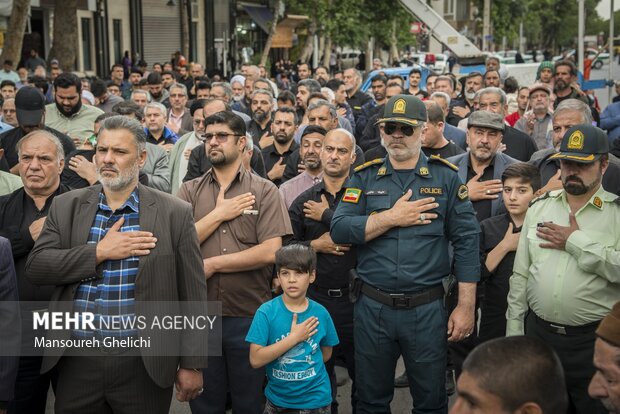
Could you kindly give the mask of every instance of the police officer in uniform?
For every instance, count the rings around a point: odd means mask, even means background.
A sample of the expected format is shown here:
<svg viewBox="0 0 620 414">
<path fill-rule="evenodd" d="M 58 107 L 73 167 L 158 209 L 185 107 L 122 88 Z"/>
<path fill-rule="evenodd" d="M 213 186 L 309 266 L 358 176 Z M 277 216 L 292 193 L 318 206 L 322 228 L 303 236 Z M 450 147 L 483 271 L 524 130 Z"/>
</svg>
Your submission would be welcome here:
<svg viewBox="0 0 620 414">
<path fill-rule="evenodd" d="M 379 121 L 382 143 L 388 154 L 388 158 L 371 161 L 359 167 L 347 186 L 331 223 L 331 238 L 337 244 L 355 244 L 358 248 L 357 278 L 352 281 L 353 296 L 357 296 L 354 331 L 358 413 L 389 413 L 393 392 L 394 371 L 399 356 L 403 356 L 415 405 L 413 413 L 447 413 L 447 397 L 445 387 L 447 341 L 459 341 L 473 333 L 476 283 L 479 279 L 480 269 L 478 251 L 480 229 L 466 187 L 458 176 L 456 167 L 438 157 L 427 158 L 421 151 L 421 131 L 427 118 L 426 107 L 419 98 L 409 95 L 396 95 L 389 100 Z M 458 281 L 459 302 L 454 311 L 448 316 L 442 299 L 444 295 L 442 281 L 452 272 Z M 453 264 L 448 249 L 450 243 L 453 248 Z"/>
</svg>

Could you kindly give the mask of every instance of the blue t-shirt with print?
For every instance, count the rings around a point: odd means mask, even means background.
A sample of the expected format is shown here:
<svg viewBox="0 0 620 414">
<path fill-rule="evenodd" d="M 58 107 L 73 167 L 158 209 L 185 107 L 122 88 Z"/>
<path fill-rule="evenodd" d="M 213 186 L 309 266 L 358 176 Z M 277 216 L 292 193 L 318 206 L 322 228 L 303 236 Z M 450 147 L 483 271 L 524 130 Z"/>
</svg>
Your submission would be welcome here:
<svg viewBox="0 0 620 414">
<path fill-rule="evenodd" d="M 266 366 L 268 384 L 265 390 L 266 397 L 275 405 L 284 408 L 303 409 L 314 409 L 330 405 L 332 401 L 330 381 L 323 360 L 321 346 L 336 346 L 339 342 L 333 322 L 327 310 L 319 304 L 309 299 L 306 311 L 297 314 L 297 324 L 301 323 L 313 316 L 318 318 L 319 323 L 316 334 L 306 340 L 299 343 L 284 354 Z M 279 341 L 289 335 L 294 313 L 287 309 L 281 295 L 264 304 L 257 310 L 246 338 L 247 342 L 263 346 L 269 346 Z"/>
</svg>

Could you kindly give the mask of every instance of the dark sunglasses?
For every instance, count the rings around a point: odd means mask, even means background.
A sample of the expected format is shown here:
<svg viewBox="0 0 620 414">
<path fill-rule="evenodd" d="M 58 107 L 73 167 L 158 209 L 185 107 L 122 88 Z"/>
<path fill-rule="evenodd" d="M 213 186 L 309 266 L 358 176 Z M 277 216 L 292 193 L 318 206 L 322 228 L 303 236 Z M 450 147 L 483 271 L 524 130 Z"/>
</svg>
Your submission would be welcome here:
<svg viewBox="0 0 620 414">
<path fill-rule="evenodd" d="M 397 123 L 391 122 L 386 122 L 384 125 L 384 132 L 389 135 L 390 135 L 394 134 L 398 129 L 403 135 L 408 136 L 412 136 L 414 132 L 414 127 L 410 125 L 405 125 Z"/>
</svg>

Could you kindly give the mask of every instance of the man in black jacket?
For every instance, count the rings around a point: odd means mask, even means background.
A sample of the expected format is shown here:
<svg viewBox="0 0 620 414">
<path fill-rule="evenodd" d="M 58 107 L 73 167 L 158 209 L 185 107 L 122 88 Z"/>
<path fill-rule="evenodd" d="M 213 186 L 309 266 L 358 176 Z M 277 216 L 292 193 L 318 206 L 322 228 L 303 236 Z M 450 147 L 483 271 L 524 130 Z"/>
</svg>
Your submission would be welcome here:
<svg viewBox="0 0 620 414">
<path fill-rule="evenodd" d="M 44 130 L 37 130 L 23 137 L 16 147 L 19 157 L 18 168 L 24 187 L 0 198 L 0 235 L 10 240 L 17 277 L 18 292 L 20 301 L 37 301 L 46 302 L 50 300 L 54 286 L 35 286 L 26 280 L 24 272 L 26 260 L 43 227 L 50 206 L 54 197 L 70 190 L 67 186 L 61 184 L 60 175 L 64 166 L 64 153 L 63 146 L 55 135 Z M 54 380 L 52 372 L 40 376 L 42 356 L 21 356 L 19 363 L 19 369 L 15 387 L 15 397 L 9 408 L 9 412 L 41 414 L 45 412 L 47 395 L 50 381 Z M 32 309 L 22 308 L 22 343 L 33 342 L 27 340 L 35 333 L 31 330 L 32 324 Z"/>
</svg>

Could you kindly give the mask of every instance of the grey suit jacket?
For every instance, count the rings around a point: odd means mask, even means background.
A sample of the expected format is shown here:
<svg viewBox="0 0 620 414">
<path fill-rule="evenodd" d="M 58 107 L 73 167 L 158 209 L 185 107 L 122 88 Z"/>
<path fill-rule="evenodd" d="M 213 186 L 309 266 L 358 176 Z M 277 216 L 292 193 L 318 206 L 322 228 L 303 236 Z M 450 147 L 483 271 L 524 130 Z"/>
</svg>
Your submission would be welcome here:
<svg viewBox="0 0 620 414">
<path fill-rule="evenodd" d="M 468 150 L 467 152 L 448 158 L 448 160 L 459 168 L 458 175 L 464 183 L 467 183 L 467 173 L 470 162 L 470 153 Z M 495 157 L 493 173 L 493 179 L 501 179 L 502 174 L 508 165 L 519 162 L 519 161 L 503 153 L 497 153 Z M 503 208 L 503 199 L 501 195 L 498 198 L 492 201 L 491 215 L 494 216 L 500 213 Z"/>
<path fill-rule="evenodd" d="M 139 212 L 140 230 L 152 232 L 158 240 L 155 248 L 146 256 L 140 257 L 138 274 L 135 281 L 136 315 L 140 313 L 147 301 L 207 301 L 207 289 L 202 259 L 190 204 L 172 196 L 139 184 Z M 26 263 L 26 277 L 34 284 L 56 284 L 49 307 L 49 311 L 59 311 L 61 302 L 72 302 L 76 291 L 81 283 L 102 278 L 101 267 L 96 264 L 96 244 L 87 244 L 88 234 L 96 213 L 102 186 L 98 184 L 90 187 L 65 193 L 54 199 L 42 231 Z M 181 355 L 181 348 L 184 355 L 206 355 L 193 339 L 195 334 L 189 329 L 176 336 L 176 344 L 165 343 L 167 353 L 162 353 L 163 347 L 158 345 L 156 337 L 152 339 L 152 349 L 140 348 L 145 367 L 151 378 L 161 387 L 168 387 L 173 384 L 178 367 L 187 368 L 206 368 L 207 357 L 193 356 L 156 356 L 161 355 Z M 48 371 L 56 365 L 60 358 L 57 351 L 54 355 L 46 350 L 42 366 L 42 372 Z M 67 339 L 70 335 L 70 330 L 58 331 L 50 330 L 47 339 Z"/>
<path fill-rule="evenodd" d="M 171 188 L 170 173 L 169 166 L 168 155 L 164 148 L 154 144 L 146 143 L 147 159 L 142 171 L 148 175 L 148 186 L 164 192 L 170 192 Z"/>
</svg>

